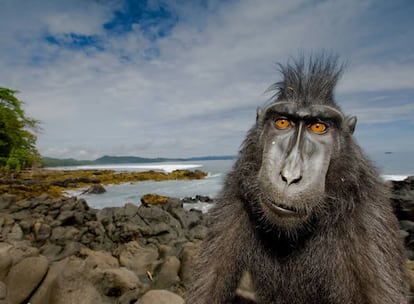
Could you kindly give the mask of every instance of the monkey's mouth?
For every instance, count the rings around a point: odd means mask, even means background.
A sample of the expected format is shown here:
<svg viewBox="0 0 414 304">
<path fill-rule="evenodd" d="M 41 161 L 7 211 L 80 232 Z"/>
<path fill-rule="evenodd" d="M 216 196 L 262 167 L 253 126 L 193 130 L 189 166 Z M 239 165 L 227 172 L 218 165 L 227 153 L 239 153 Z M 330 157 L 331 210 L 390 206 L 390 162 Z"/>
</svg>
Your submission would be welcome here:
<svg viewBox="0 0 414 304">
<path fill-rule="evenodd" d="M 267 201 L 267 204 L 272 211 L 281 216 L 292 217 L 292 216 L 297 217 L 302 217 L 307 215 L 307 212 L 303 209 L 298 208 L 274 202 L 275 201 Z"/>
</svg>

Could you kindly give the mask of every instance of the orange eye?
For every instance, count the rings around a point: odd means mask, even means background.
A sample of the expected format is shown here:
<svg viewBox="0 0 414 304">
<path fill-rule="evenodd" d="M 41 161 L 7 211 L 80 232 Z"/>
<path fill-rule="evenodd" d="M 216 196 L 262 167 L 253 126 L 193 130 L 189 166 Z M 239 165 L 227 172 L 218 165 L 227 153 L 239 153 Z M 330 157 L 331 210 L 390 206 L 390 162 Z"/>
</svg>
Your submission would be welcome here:
<svg viewBox="0 0 414 304">
<path fill-rule="evenodd" d="M 319 122 L 318 122 L 310 125 L 309 128 L 312 132 L 319 134 L 320 134 L 324 133 L 327 129 L 327 128 L 326 124 Z"/>
<path fill-rule="evenodd" d="M 277 128 L 282 130 L 287 128 L 291 126 L 291 124 L 289 120 L 288 119 L 280 118 L 281 119 L 277 119 L 275 123 Z"/>
</svg>

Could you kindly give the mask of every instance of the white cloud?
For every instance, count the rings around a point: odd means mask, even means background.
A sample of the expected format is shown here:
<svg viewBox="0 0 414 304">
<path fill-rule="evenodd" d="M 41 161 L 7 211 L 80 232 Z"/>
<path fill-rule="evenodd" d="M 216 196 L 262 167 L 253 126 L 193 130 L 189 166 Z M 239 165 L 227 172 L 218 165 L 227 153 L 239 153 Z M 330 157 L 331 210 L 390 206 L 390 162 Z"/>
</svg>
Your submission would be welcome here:
<svg viewBox="0 0 414 304">
<path fill-rule="evenodd" d="M 339 87 L 339 92 L 359 92 L 393 90 L 397 90 L 414 89 L 414 62 L 401 63 L 391 62 L 386 62 L 382 63 L 375 63 L 363 64 L 351 67 L 344 76 Z"/>
<path fill-rule="evenodd" d="M 278 80 L 275 63 L 285 61 L 300 50 L 315 50 L 323 48 L 342 54 L 345 59 L 356 59 L 357 65 L 350 65 L 337 92 L 352 98 L 345 101 L 345 108 L 354 111 L 367 122 L 386 121 L 413 117 L 412 98 L 395 106 L 375 107 L 375 103 L 366 101 L 356 102 L 359 93 L 389 90 L 413 90 L 414 77 L 413 58 L 409 56 L 412 42 L 404 41 L 398 46 L 387 46 L 387 36 L 378 36 L 382 29 L 366 24 L 364 18 L 373 5 L 371 1 L 327 1 L 311 4 L 307 1 L 241 1 L 233 2 L 209 1 L 207 9 L 170 2 L 170 6 L 178 15 L 178 22 L 169 35 L 156 41 L 148 40 L 137 24 L 130 33 L 108 36 L 101 25 L 110 20 L 112 7 L 90 1 L 62 2 L 38 1 L 34 7 L 29 0 L 6 1 L 4 15 L 0 20 L 0 38 L 7 47 L 0 49 L 0 85 L 20 90 L 29 114 L 43 121 L 45 131 L 39 135 L 39 148 L 44 155 L 65 157 L 93 158 L 106 154 L 130 154 L 146 156 L 194 156 L 206 154 L 235 154 L 247 130 L 254 121 L 256 107 L 264 104 L 269 96 L 262 94 L 270 84 Z M 103 41 L 104 51 L 67 49 L 48 44 L 44 39 L 45 34 L 61 35 L 70 32 L 97 36 Z M 407 48 L 405 60 L 372 56 L 389 47 L 390 52 L 396 47 Z M 146 56 L 149 48 L 158 48 L 160 56 L 150 61 Z M 377 48 L 367 42 L 377 38 Z M 33 62 L 34 55 L 42 58 L 41 62 Z M 28 5 L 32 8 L 30 12 L 22 9 Z M 14 20 L 21 12 L 20 21 Z"/>
</svg>

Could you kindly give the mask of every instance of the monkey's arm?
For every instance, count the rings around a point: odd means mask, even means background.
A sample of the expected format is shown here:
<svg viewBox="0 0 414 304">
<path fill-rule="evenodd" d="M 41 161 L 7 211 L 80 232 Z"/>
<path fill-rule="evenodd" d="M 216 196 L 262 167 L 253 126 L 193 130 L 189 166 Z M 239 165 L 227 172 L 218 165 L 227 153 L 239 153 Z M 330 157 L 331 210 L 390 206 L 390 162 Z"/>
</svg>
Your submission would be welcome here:
<svg viewBox="0 0 414 304">
<path fill-rule="evenodd" d="M 245 267 L 243 247 L 248 246 L 244 231 L 246 224 L 244 215 L 238 212 L 235 206 L 232 211 L 230 206 L 221 206 L 212 211 L 212 225 L 207 238 L 202 245 L 198 259 L 196 262 L 195 277 L 195 281 L 192 287 L 187 294 L 186 299 L 186 304 L 218 304 L 233 303 L 237 287 L 242 273 Z"/>
<path fill-rule="evenodd" d="M 398 235 L 398 223 L 391 213 L 392 212 L 388 212 L 378 219 L 372 218 L 366 218 L 365 220 L 370 222 L 368 230 L 368 239 L 362 241 L 360 245 L 365 247 L 367 254 L 363 255 L 356 263 L 358 269 L 365 269 L 361 274 L 361 282 L 362 288 L 367 298 L 366 303 L 373 304 L 407 304 L 407 299 L 406 294 L 407 290 L 404 264 L 399 262 L 403 259 L 403 248 Z"/>
</svg>

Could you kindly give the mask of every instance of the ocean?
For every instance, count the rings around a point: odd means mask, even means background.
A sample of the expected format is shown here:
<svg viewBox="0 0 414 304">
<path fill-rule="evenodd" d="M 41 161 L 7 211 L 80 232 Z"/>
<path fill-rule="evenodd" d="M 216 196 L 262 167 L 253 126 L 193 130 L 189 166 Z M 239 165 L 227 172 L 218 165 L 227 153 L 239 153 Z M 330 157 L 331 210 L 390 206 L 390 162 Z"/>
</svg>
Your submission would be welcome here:
<svg viewBox="0 0 414 304">
<path fill-rule="evenodd" d="M 70 195 L 85 199 L 92 208 L 118 207 L 128 203 L 140 204 L 140 198 L 145 194 L 152 193 L 177 198 L 194 197 L 198 195 L 208 196 L 213 198 L 218 194 L 222 187 L 226 175 L 230 170 L 235 160 L 212 160 L 210 161 L 184 162 L 181 163 L 169 162 L 142 164 L 105 165 L 97 166 L 87 166 L 54 168 L 57 169 L 109 169 L 117 171 L 137 171 L 158 170 L 168 172 L 178 169 L 201 170 L 208 173 L 207 178 L 200 180 L 186 180 L 164 181 L 157 182 L 151 181 L 128 183 L 117 185 L 108 185 L 104 186 L 107 192 L 100 194 L 82 194 L 85 189 L 72 190 L 66 192 Z M 201 204 L 197 207 L 203 208 L 205 204 Z"/>
<path fill-rule="evenodd" d="M 60 168 L 63 169 L 110 169 L 118 171 L 135 171 L 160 170 L 168 172 L 177 169 L 201 170 L 208 173 L 208 177 L 202 180 L 180 181 L 163 181 L 159 182 L 149 181 L 123 184 L 119 185 L 105 185 L 107 192 L 102 194 L 81 194 L 85 189 L 72 190 L 67 192 L 70 195 L 85 199 L 92 208 L 119 207 L 127 203 L 140 204 L 140 199 L 144 194 L 153 193 L 177 198 L 194 197 L 198 195 L 208 196 L 212 198 L 216 197 L 222 188 L 223 182 L 227 174 L 231 169 L 235 160 L 212 160 L 208 161 L 204 161 L 173 163 L 128 164 L 116 165 L 85 166 Z M 370 156 L 386 180 L 402 180 L 411 175 L 414 175 L 414 159 L 411 153 L 404 154 L 398 153 L 384 153 Z M 200 204 L 196 207 L 205 211 L 209 206 L 205 204 Z"/>
</svg>

